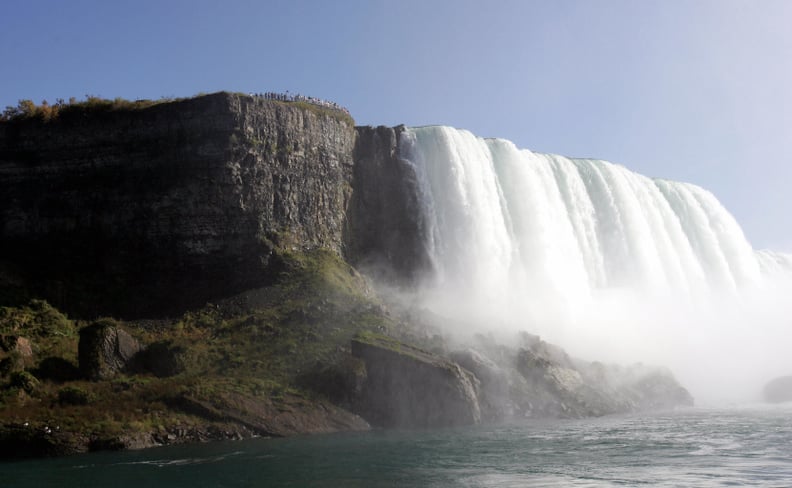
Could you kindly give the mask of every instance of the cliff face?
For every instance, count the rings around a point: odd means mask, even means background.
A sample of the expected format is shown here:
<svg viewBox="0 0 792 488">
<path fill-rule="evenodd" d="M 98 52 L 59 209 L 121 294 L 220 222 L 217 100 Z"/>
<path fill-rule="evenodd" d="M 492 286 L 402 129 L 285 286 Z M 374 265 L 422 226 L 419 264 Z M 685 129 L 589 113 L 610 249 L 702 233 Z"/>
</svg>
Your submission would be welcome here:
<svg viewBox="0 0 792 488">
<path fill-rule="evenodd" d="M 404 126 L 392 128 L 381 126 L 377 127 L 359 127 L 354 150 L 353 196 L 348 212 L 347 256 L 351 263 L 375 277 L 397 284 L 409 284 L 418 281 L 422 274 L 432 267 L 425 245 L 424 232 L 425 227 L 420 210 L 418 180 L 413 166 L 399 156 L 400 136 Z"/>
<path fill-rule="evenodd" d="M 265 282 L 275 246 L 308 249 L 319 246 L 342 252 L 345 211 L 350 197 L 355 131 L 349 118 L 311 107 L 234 94 L 219 93 L 176 102 L 158 104 L 149 108 L 111 111 L 77 109 L 64 112 L 55 121 L 19 120 L 0 124 L 0 259 L 4 267 L 23 271 L 27 285 L 66 309 L 85 314 L 113 313 L 134 316 L 191 305 Z"/>
</svg>

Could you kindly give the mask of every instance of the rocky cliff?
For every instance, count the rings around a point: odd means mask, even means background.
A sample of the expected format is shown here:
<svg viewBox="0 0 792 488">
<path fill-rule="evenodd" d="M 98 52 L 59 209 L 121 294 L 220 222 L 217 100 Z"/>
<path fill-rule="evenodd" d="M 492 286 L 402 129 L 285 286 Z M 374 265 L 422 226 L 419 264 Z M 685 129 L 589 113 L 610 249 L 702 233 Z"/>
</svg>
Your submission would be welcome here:
<svg viewBox="0 0 792 488">
<path fill-rule="evenodd" d="M 379 279 L 395 284 L 408 284 L 416 282 L 432 266 L 425 248 L 424 224 L 420 210 L 418 182 L 414 167 L 400 156 L 400 136 L 404 128 L 400 126 L 393 128 L 380 126 L 376 127 L 359 127 L 354 151 L 353 196 L 348 211 L 347 240 L 347 257 L 354 265 Z"/>
<path fill-rule="evenodd" d="M 342 113 L 305 104 L 280 102 L 225 92 L 138 109 L 100 109 L 77 106 L 48 121 L 32 118 L 0 123 L 0 256 L 7 275 L 15 274 L 37 293 L 70 311 L 88 315 L 104 313 L 137 316 L 193 305 L 265 282 L 274 247 L 307 250 L 316 246 L 341 251 L 346 207 L 350 199 L 355 132 L 351 118 Z"/>
</svg>

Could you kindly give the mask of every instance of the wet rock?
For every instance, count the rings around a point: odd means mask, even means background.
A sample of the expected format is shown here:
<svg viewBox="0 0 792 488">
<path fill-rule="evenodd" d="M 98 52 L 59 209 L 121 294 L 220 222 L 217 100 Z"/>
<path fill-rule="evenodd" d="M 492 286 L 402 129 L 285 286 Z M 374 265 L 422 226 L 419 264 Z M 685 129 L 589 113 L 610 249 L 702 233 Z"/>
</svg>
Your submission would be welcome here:
<svg viewBox="0 0 792 488">
<path fill-rule="evenodd" d="M 693 398 L 666 369 L 638 364 L 626 367 L 573 359 L 560 347 L 547 343 L 536 336 L 522 334 L 522 346 L 515 357 L 515 368 L 519 375 L 513 377 L 510 386 L 510 394 L 519 414 L 523 416 L 578 418 L 618 413 L 668 409 L 693 405 Z"/>
<path fill-rule="evenodd" d="M 474 374 L 480 383 L 478 399 L 481 411 L 482 421 L 495 421 L 504 419 L 514 415 L 515 408 L 510 396 L 510 384 L 509 373 L 478 351 L 471 349 L 457 351 L 450 354 L 450 358 L 468 371 Z"/>
<path fill-rule="evenodd" d="M 417 174 L 413 165 L 404 159 L 399 150 L 404 127 L 380 127 L 358 127 L 354 150 L 354 164 L 352 182 L 353 192 L 348 211 L 348 229 L 346 241 L 346 255 L 352 264 L 380 280 L 399 285 L 415 283 L 432 265 L 425 243 L 424 234 L 428 224 L 424 222 L 420 208 L 420 193 Z"/>
<path fill-rule="evenodd" d="M 670 372 L 662 368 L 649 368 L 643 367 L 638 375 L 633 375 L 632 380 L 624 384 L 620 390 L 625 396 L 631 400 L 636 411 L 662 410 L 679 407 L 694 406 L 694 400 L 691 394 L 679 384 Z"/>
<path fill-rule="evenodd" d="M 477 395 L 478 381 L 473 375 L 452 361 L 384 336 L 368 335 L 352 341 L 352 354 L 365 362 L 366 378 L 357 407 L 362 416 L 376 426 L 409 428 L 420 427 L 435 427 L 476 424 L 481 422 L 481 414 Z"/>
<path fill-rule="evenodd" d="M 766 402 L 775 403 L 792 402 L 792 376 L 782 376 L 774 379 L 765 385 L 763 392 L 763 397 Z"/>
<path fill-rule="evenodd" d="M 516 369 L 525 381 L 516 381 L 514 390 L 516 403 L 521 406 L 523 416 L 581 417 L 611 412 L 593 412 L 587 408 L 583 395 L 587 389 L 580 372 L 575 369 L 567 355 L 553 346 L 542 341 L 538 341 L 527 348 L 519 350 L 516 360 Z"/>
</svg>

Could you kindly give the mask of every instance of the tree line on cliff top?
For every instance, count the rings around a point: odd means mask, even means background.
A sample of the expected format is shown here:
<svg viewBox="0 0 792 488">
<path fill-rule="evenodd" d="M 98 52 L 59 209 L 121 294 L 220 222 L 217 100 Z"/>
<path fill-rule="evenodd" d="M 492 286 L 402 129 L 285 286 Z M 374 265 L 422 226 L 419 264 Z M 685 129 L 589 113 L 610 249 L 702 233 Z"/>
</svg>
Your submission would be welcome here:
<svg viewBox="0 0 792 488">
<path fill-rule="evenodd" d="M 143 99 L 131 101 L 120 97 L 108 99 L 88 94 L 83 101 L 71 96 L 68 100 L 58 98 L 53 104 L 44 99 L 39 105 L 29 99 L 20 99 L 16 106 L 7 106 L 0 115 L 0 122 L 5 122 L 36 119 L 47 122 L 57 119 L 60 115 L 74 111 L 100 111 L 144 109 L 158 104 L 185 100 L 185 97 L 163 97 L 157 100 L 149 100 Z M 351 125 L 355 124 L 348 110 L 334 103 L 311 97 L 295 96 L 288 99 L 268 98 L 268 100 L 280 103 L 288 103 L 322 115 L 327 115 L 347 122 Z M 206 95 L 205 93 L 200 93 L 194 97 Z"/>
<path fill-rule="evenodd" d="M 83 101 L 71 96 L 68 101 L 59 98 L 52 104 L 45 100 L 38 104 L 29 99 L 21 99 L 16 106 L 6 106 L 0 117 L 0 121 L 9 121 L 27 119 L 39 119 L 45 121 L 53 120 L 63 113 L 75 110 L 108 110 L 131 109 L 141 109 L 165 102 L 175 101 L 175 98 L 164 98 L 157 100 L 138 100 L 132 101 L 117 97 L 113 99 L 106 99 L 92 95 L 87 95 Z"/>
</svg>

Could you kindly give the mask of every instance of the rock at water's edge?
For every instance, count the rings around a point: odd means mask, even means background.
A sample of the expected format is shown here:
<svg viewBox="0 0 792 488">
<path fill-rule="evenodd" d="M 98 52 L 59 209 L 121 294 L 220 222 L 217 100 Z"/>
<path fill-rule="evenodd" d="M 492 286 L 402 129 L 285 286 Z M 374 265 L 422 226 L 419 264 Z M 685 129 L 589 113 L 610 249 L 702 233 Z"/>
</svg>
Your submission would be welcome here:
<svg viewBox="0 0 792 488">
<path fill-rule="evenodd" d="M 366 376 L 359 402 L 359 413 L 373 424 L 382 427 L 416 428 L 467 425 L 481 423 L 481 414 L 477 396 L 478 380 L 470 373 L 452 361 L 386 337 L 376 336 L 366 336 L 352 341 L 352 354 L 365 362 Z"/>
</svg>

